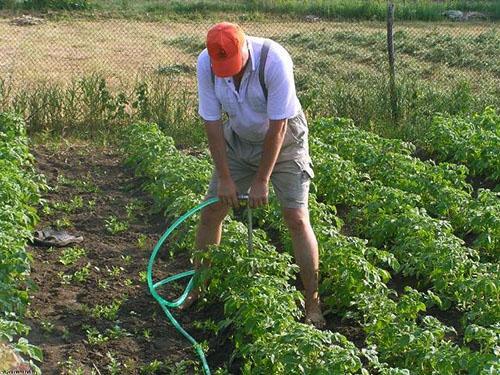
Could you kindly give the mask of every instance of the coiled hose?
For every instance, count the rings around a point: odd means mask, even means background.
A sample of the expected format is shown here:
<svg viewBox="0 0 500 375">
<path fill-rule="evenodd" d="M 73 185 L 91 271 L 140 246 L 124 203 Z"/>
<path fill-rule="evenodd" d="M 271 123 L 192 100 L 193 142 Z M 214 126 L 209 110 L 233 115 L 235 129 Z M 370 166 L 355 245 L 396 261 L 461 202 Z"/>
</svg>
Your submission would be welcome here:
<svg viewBox="0 0 500 375">
<path fill-rule="evenodd" d="M 147 268 L 147 280 L 149 289 L 152 296 L 159 304 L 174 327 L 192 344 L 202 363 L 205 375 L 210 375 L 210 370 L 205 355 L 201 346 L 193 337 L 182 328 L 169 309 L 178 307 L 183 304 L 190 292 L 194 286 L 195 271 L 191 270 L 180 273 L 166 278 L 153 284 L 153 280 L 152 276 L 154 263 L 158 253 L 164 242 L 177 227 L 188 218 L 203 208 L 219 201 L 219 198 L 211 198 L 201 203 L 187 212 L 170 225 L 161 237 L 154 247 L 149 260 Z M 157 293 L 156 289 L 161 286 L 190 276 L 189 281 L 183 293 L 178 298 L 173 301 L 168 301 L 163 298 Z M 248 247 L 250 252 L 252 248 L 252 228 L 251 211 L 248 207 Z M 248 200 L 248 195 L 239 195 L 238 200 Z"/>
</svg>

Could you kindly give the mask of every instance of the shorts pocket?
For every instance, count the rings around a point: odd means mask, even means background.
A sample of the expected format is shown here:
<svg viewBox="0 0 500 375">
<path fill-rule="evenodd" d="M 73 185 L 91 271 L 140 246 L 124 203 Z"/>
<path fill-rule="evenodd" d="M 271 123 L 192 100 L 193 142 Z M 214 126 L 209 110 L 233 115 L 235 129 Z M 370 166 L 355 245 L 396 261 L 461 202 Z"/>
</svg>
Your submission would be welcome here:
<svg viewBox="0 0 500 375">
<path fill-rule="evenodd" d="M 301 173 L 302 179 L 303 180 L 313 179 L 315 175 L 314 173 L 312 161 L 308 160 L 295 160 L 295 162 L 299 168 Z"/>
<path fill-rule="evenodd" d="M 293 143 L 302 144 L 307 140 L 308 130 L 307 126 L 305 122 L 304 116 L 302 113 L 287 121 L 287 128 L 284 141 L 286 145 Z"/>
</svg>

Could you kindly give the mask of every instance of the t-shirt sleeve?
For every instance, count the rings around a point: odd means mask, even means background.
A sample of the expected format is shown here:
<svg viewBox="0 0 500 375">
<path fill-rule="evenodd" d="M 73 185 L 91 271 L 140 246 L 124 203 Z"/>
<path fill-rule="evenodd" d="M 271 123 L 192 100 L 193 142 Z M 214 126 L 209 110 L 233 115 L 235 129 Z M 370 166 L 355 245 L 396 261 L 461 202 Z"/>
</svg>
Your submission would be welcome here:
<svg viewBox="0 0 500 375">
<path fill-rule="evenodd" d="M 265 83 L 268 90 L 267 112 L 270 120 L 278 120 L 293 117 L 296 113 L 297 109 L 295 85 L 293 71 L 293 63 L 291 57 L 283 47 L 275 45 L 271 47 L 266 65 Z M 271 52 L 273 53 L 272 59 Z"/>
<path fill-rule="evenodd" d="M 205 121 L 215 121 L 221 119 L 221 104 L 215 94 L 214 82 L 212 80 L 209 57 L 206 49 L 198 56 L 197 67 L 197 81 L 199 105 L 198 113 Z"/>
</svg>

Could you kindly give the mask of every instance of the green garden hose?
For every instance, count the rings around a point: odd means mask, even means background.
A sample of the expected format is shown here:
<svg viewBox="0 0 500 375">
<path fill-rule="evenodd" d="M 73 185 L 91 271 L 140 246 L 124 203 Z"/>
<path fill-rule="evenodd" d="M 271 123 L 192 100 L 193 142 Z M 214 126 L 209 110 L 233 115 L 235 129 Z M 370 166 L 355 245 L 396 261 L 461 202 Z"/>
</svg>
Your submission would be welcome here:
<svg viewBox="0 0 500 375">
<path fill-rule="evenodd" d="M 203 202 L 190 210 L 176 220 L 163 234 L 155 246 L 149 260 L 147 270 L 147 280 L 150 292 L 155 299 L 160 305 L 167 316 L 173 325 L 194 347 L 202 363 L 205 375 L 210 375 L 210 370 L 202 348 L 198 342 L 181 327 L 168 308 L 176 308 L 183 304 L 185 300 L 194 286 L 195 271 L 193 270 L 183 272 L 164 279 L 153 284 L 153 280 L 152 275 L 154 262 L 159 251 L 164 242 L 177 227 L 188 218 L 198 211 L 206 207 L 219 201 L 219 198 L 212 198 Z M 180 297 L 171 302 L 164 299 L 157 293 L 156 288 L 174 281 L 182 279 L 190 277 L 189 281 L 184 291 Z M 249 211 L 248 215 L 249 221 L 249 250 L 252 245 L 251 228 L 252 230 L 250 208 L 248 207 Z M 248 195 L 240 195 L 237 199 L 244 200 L 248 200 Z"/>
</svg>

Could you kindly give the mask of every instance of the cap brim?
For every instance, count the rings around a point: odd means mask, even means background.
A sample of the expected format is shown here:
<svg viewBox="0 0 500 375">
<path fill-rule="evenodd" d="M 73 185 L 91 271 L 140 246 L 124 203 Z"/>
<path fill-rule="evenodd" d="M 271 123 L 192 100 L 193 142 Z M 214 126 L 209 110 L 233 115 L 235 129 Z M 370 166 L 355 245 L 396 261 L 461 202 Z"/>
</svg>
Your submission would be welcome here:
<svg viewBox="0 0 500 375">
<path fill-rule="evenodd" d="M 216 61 L 218 60 L 212 61 L 212 68 L 215 75 L 221 77 L 228 77 L 233 76 L 241 70 L 242 66 L 242 58 L 241 54 L 237 54 L 230 58 L 225 58 L 227 59 Z"/>
</svg>

